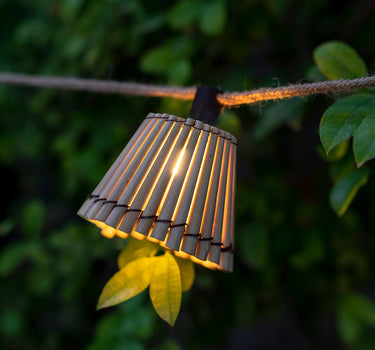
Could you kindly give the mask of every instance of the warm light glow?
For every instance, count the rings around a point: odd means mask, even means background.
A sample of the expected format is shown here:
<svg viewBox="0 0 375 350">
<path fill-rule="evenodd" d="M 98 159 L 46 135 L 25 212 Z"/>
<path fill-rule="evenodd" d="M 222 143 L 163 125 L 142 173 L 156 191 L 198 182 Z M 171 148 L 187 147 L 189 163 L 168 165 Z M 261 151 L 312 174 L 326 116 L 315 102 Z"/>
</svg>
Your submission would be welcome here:
<svg viewBox="0 0 375 350">
<path fill-rule="evenodd" d="M 115 174 L 117 175 L 118 177 L 113 186 L 108 193 L 108 195 L 111 195 L 113 190 L 114 190 L 120 181 L 122 177 L 126 172 L 132 163 L 134 159 L 137 155 L 139 151 L 144 145 L 148 137 L 153 131 L 157 125 L 157 123 L 154 124 L 150 123 L 153 121 L 150 121 L 147 125 L 147 126 L 140 136 L 137 141 L 133 146 L 130 152 L 128 153 L 132 156 L 130 159 L 126 159 L 127 163 L 123 169 L 121 176 L 118 176 L 119 174 Z M 134 146 L 138 146 L 138 148 L 133 151 Z M 123 164 L 120 165 L 123 166 Z"/>
<path fill-rule="evenodd" d="M 179 169 L 181 162 L 183 158 L 184 152 L 185 154 L 185 149 L 183 149 L 180 153 L 180 154 L 178 158 L 175 166 L 172 173 L 172 178 L 176 175 Z"/>
<path fill-rule="evenodd" d="M 116 234 L 116 233 L 114 229 L 109 227 L 105 227 L 107 228 L 103 228 L 101 232 L 102 235 L 108 238 L 113 238 Z"/>
<path fill-rule="evenodd" d="M 101 228 L 101 229 L 106 227 L 107 225 L 104 223 L 97 220 L 88 219 L 88 221 L 92 222 L 93 223 L 99 228 Z"/>
<path fill-rule="evenodd" d="M 145 236 L 142 234 L 135 231 L 132 231 L 131 234 L 131 236 L 139 240 L 141 240 L 145 239 Z"/>
<path fill-rule="evenodd" d="M 115 234 L 119 237 L 124 239 L 128 238 L 129 235 L 126 233 L 122 231 L 116 229 L 115 232 Z"/>
<path fill-rule="evenodd" d="M 203 160 L 200 166 L 198 175 L 197 180 L 197 184 L 194 191 L 192 201 L 190 202 L 194 203 L 196 200 L 200 182 L 201 182 L 201 178 L 203 170 L 203 167 L 205 163 L 207 160 L 207 155 L 209 147 L 211 140 L 212 135 L 211 132 L 208 138 L 204 153 L 203 158 Z M 192 206 L 190 206 L 190 207 L 187 218 L 187 222 L 190 222 L 190 218 L 192 213 Z"/>
<path fill-rule="evenodd" d="M 146 199 L 145 203 L 149 203 L 148 202 L 150 199 L 154 189 L 156 185 L 159 180 L 162 173 L 171 155 L 175 145 L 180 135 L 182 130 L 182 125 L 179 129 L 179 131 L 176 137 L 174 138 L 173 143 L 169 151 L 166 156 L 164 161 L 153 183 L 150 191 Z M 144 204 L 142 210 L 146 209 L 145 208 L 145 205 Z"/>
<path fill-rule="evenodd" d="M 191 128 L 187 137 L 185 141 L 182 149 L 179 155 L 177 160 L 173 172 L 172 170 L 172 175 L 165 190 L 157 211 L 157 215 L 159 215 L 160 211 L 164 204 L 167 196 L 168 194 L 174 178 L 182 161 L 183 155 L 186 149 L 186 147 L 191 136 L 193 129 L 194 128 Z"/>
<path fill-rule="evenodd" d="M 165 143 L 172 131 L 174 125 L 170 125 L 165 136 L 162 141 L 158 146 L 157 144 L 157 148 L 156 152 L 154 152 L 152 160 L 149 165 L 147 169 L 142 176 L 142 180 L 139 183 L 136 190 L 133 195 L 129 202 L 130 204 L 128 205 L 131 205 L 136 195 L 146 179 L 148 174 L 154 165 L 156 160 L 158 157 L 161 150 L 162 150 Z M 156 140 L 162 132 L 164 128 L 160 128 L 160 130 L 158 134 L 150 148 L 155 146 L 154 145 Z"/>
<path fill-rule="evenodd" d="M 132 144 L 127 146 L 107 173 L 100 184 L 88 198 L 80 210 L 79 215 L 93 223 L 100 228 L 103 235 L 109 238 L 116 236 L 123 238 L 130 236 L 140 240 L 145 239 L 159 245 L 161 249 L 171 249 L 177 257 L 190 260 L 207 268 L 232 272 L 234 239 L 233 228 L 236 139 L 228 133 L 190 118 L 186 120 L 178 117 L 151 113 L 148 117 L 149 121 L 143 123 L 137 131 Z"/>
</svg>

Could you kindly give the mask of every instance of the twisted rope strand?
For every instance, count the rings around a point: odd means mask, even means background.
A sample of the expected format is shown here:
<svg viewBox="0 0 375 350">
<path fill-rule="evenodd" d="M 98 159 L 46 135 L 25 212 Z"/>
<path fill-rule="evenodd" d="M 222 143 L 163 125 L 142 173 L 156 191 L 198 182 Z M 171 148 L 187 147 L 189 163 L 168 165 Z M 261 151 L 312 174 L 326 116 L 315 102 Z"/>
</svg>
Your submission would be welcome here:
<svg viewBox="0 0 375 350">
<path fill-rule="evenodd" d="M 93 92 L 155 97 L 167 97 L 186 100 L 193 100 L 196 92 L 196 87 L 184 87 L 155 85 L 127 82 L 107 81 L 88 79 L 84 79 L 69 77 L 41 76 L 10 73 L 0 73 L 0 83 L 8 84 L 62 89 L 69 90 L 89 91 Z M 301 84 L 297 84 L 273 88 L 262 88 L 250 91 L 236 92 L 225 92 L 217 95 L 217 99 L 220 104 L 225 107 L 232 107 L 244 104 L 252 104 L 263 101 L 274 100 L 317 94 L 326 94 L 332 92 L 347 92 L 354 89 L 375 86 L 375 76 L 369 76 L 356 79 L 329 81 Z"/>
<path fill-rule="evenodd" d="M 225 92 L 217 96 L 218 102 L 223 105 L 228 106 L 238 106 L 242 104 L 251 104 L 262 101 L 291 98 L 299 96 L 299 97 L 318 94 L 326 94 L 332 92 L 347 92 L 351 90 L 359 88 L 375 86 L 375 76 L 371 76 L 349 80 L 340 80 L 319 82 L 303 84 L 297 84 L 273 88 L 261 88 L 256 90 L 240 92 Z"/>
<path fill-rule="evenodd" d="M 85 79 L 69 77 L 42 76 L 11 73 L 0 73 L 0 83 L 4 83 L 14 85 L 20 85 L 38 87 L 54 88 L 66 90 L 73 90 L 97 92 L 100 93 L 132 95 L 139 96 L 162 97 L 169 97 L 178 99 L 189 100 L 193 100 L 196 91 L 196 87 L 178 87 L 158 85 L 153 85 L 129 82 L 106 81 L 90 79 Z"/>
</svg>

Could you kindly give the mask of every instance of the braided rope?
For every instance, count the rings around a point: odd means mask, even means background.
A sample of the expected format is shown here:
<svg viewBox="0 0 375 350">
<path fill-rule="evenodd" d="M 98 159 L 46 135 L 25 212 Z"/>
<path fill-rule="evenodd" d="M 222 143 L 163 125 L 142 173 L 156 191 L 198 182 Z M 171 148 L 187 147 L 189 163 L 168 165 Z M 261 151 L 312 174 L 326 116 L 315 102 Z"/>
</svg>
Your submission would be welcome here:
<svg viewBox="0 0 375 350">
<path fill-rule="evenodd" d="M 89 79 L 84 79 L 69 77 L 39 76 L 11 73 L 0 73 L 0 83 L 16 85 L 74 90 L 141 96 L 158 97 L 167 97 L 186 100 L 193 100 L 196 92 L 197 87 L 184 87 L 144 84 L 131 82 L 106 81 Z M 297 84 L 273 88 L 262 88 L 250 91 L 236 92 L 225 92 L 217 95 L 217 99 L 220 104 L 225 107 L 232 107 L 247 104 L 252 104 L 263 101 L 291 98 L 293 97 L 320 94 L 326 94 L 332 92 L 347 92 L 354 89 L 375 86 L 375 76 L 369 76 L 356 79 L 329 81 L 301 84 Z"/>
<path fill-rule="evenodd" d="M 349 80 L 339 80 L 302 84 L 298 84 L 274 88 L 263 88 L 251 91 L 237 92 L 225 92 L 217 96 L 218 102 L 225 106 L 236 106 L 244 104 L 250 104 L 263 101 L 290 98 L 300 96 L 300 97 L 309 95 L 322 94 L 326 94 L 332 92 L 347 92 L 351 90 L 359 88 L 375 86 L 375 76 L 370 76 L 361 78 Z"/>
</svg>

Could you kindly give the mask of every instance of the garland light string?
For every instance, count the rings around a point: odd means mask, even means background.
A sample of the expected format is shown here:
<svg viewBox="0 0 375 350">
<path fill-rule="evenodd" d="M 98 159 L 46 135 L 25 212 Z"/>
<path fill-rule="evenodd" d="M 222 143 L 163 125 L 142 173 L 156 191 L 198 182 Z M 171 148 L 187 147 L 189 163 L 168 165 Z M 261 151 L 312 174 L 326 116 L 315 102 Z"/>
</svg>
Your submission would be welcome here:
<svg viewBox="0 0 375 350">
<path fill-rule="evenodd" d="M 323 93 L 350 91 L 357 88 L 375 86 L 375 75 L 358 79 L 318 82 L 240 92 L 221 92 L 218 88 L 206 86 L 194 87 L 182 87 L 151 85 L 135 83 L 48 76 L 38 76 L 8 73 L 0 73 L 0 83 L 51 88 L 154 97 L 168 97 L 193 101 L 188 120 L 171 115 L 149 113 L 129 142 L 94 190 L 88 197 L 78 212 L 81 217 L 97 225 L 108 239 L 117 236 L 124 238 L 131 236 L 138 239 L 146 239 L 174 252 L 177 256 L 191 260 L 208 268 L 231 272 L 233 268 L 234 238 L 234 206 L 237 139 L 229 133 L 214 126 L 221 107 L 230 107 L 266 101 Z"/>
<path fill-rule="evenodd" d="M 63 89 L 67 90 L 88 91 L 102 93 L 106 93 L 154 97 L 166 97 L 187 100 L 193 100 L 197 89 L 196 87 L 185 87 L 158 85 L 145 84 L 130 82 L 126 82 L 108 81 L 67 77 L 43 76 L 12 73 L 0 72 L 0 83 L 6 84 Z M 375 86 L 375 76 L 370 76 L 354 79 L 347 79 L 291 85 L 272 88 L 262 88 L 250 91 L 236 92 L 225 92 L 217 94 L 217 100 L 222 107 L 233 107 L 245 104 L 252 104 L 264 101 L 285 99 L 295 97 L 301 97 L 309 95 L 347 92 L 354 89 Z"/>
</svg>

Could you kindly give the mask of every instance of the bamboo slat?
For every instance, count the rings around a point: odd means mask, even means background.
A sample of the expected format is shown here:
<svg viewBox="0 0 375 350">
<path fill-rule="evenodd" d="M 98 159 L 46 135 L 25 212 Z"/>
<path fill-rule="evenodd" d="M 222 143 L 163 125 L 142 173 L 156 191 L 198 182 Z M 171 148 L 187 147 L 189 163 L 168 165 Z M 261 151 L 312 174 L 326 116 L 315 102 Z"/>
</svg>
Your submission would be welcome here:
<svg viewBox="0 0 375 350">
<path fill-rule="evenodd" d="M 160 174 L 164 167 L 167 157 L 172 145 L 176 140 L 178 133 L 181 129 L 182 123 L 176 118 L 170 120 L 171 125 L 168 135 L 165 135 L 164 142 L 159 150 L 155 150 L 153 161 L 147 171 L 144 178 L 139 182 L 137 191 L 134 198 L 129 206 L 129 210 L 120 224 L 119 229 L 125 232 L 132 232 L 135 225 L 145 205 L 147 199 L 152 191 L 152 187 L 157 181 Z M 122 195 L 118 203 L 121 204 L 123 201 Z M 108 223 L 109 217 L 106 223 Z"/>
<path fill-rule="evenodd" d="M 217 193 L 219 186 L 219 182 L 221 170 L 221 166 L 223 161 L 224 140 L 225 132 L 220 129 L 220 135 L 214 161 L 213 166 L 205 207 L 202 219 L 201 230 L 201 236 L 199 240 L 196 255 L 197 259 L 206 260 L 211 244 L 213 223 L 216 205 Z"/>
<path fill-rule="evenodd" d="M 190 132 L 193 128 L 195 120 L 188 118 L 185 123 L 183 127 L 171 154 L 170 155 L 168 160 L 148 202 L 146 207 L 140 218 L 137 226 L 136 231 L 146 235 L 148 234 L 152 225 L 154 221 L 153 217 L 158 214 L 157 211 L 159 207 L 167 188 L 173 174 L 173 169 L 180 153 Z"/>
<path fill-rule="evenodd" d="M 175 216 L 173 220 L 173 225 L 170 227 L 170 231 L 166 241 L 166 246 L 171 249 L 175 250 L 179 250 L 187 224 L 187 220 L 193 197 L 194 191 L 197 187 L 197 182 L 200 171 L 202 167 L 202 163 L 210 135 L 211 128 L 209 125 L 205 124 L 198 143 L 186 180 L 187 180 L 175 211 Z"/>
<path fill-rule="evenodd" d="M 100 195 L 106 200 L 97 203 L 95 208 L 96 212 L 92 217 L 97 220 L 105 221 L 124 190 L 128 185 L 147 153 L 152 146 L 163 127 L 166 122 L 167 115 L 163 115 L 158 119 L 153 119 L 156 121 L 153 128 L 145 138 L 140 140 L 142 143 L 137 151 L 129 161 L 128 165 L 117 180 L 116 184 L 112 188 L 106 188 L 104 192 Z"/>
<path fill-rule="evenodd" d="M 230 143 L 229 166 L 227 179 L 226 186 L 225 207 L 223 215 L 223 227 L 224 225 L 222 241 L 223 243 L 221 250 L 219 266 L 225 270 L 229 270 L 229 261 L 231 254 L 230 248 L 231 246 L 231 214 L 232 196 L 234 195 L 232 191 L 233 174 L 234 162 L 234 149 L 235 145 L 231 142 Z"/>
<path fill-rule="evenodd" d="M 229 159 L 230 141 L 231 137 L 229 133 L 226 131 L 225 136 L 223 155 L 220 174 L 219 181 L 219 186 L 217 194 L 216 205 L 213 224 L 212 237 L 211 245 L 210 250 L 207 259 L 219 265 L 220 260 L 221 246 L 223 245 L 222 240 L 223 223 L 225 203 L 227 182 L 228 168 L 230 166 Z"/>
<path fill-rule="evenodd" d="M 137 141 L 144 131 L 149 123 L 152 122 L 150 118 L 154 116 L 154 113 L 149 113 L 149 114 L 139 127 L 126 146 L 117 158 L 113 165 L 110 168 L 94 190 L 89 197 L 82 206 L 78 212 L 78 215 L 85 216 L 88 212 L 88 208 L 90 208 L 93 201 L 100 196 L 104 188 L 112 178 L 119 167 L 123 162 L 128 154 L 134 146 Z"/>
<path fill-rule="evenodd" d="M 219 129 L 215 127 L 212 127 L 211 134 L 208 146 L 207 146 L 203 162 L 198 179 L 187 221 L 188 223 L 187 229 L 183 240 L 181 250 L 189 254 L 194 255 L 197 247 L 200 231 L 202 218 L 204 211 L 208 189 L 209 188 L 210 178 L 212 171 L 212 166 L 218 145 L 219 137 L 218 139 Z"/>
<path fill-rule="evenodd" d="M 231 216 L 231 229 L 230 233 L 231 239 L 230 238 L 231 244 L 231 255 L 230 255 L 228 271 L 233 271 L 233 262 L 235 243 L 234 239 L 235 225 L 235 202 L 236 180 L 236 153 L 237 149 L 236 144 L 237 144 L 237 140 L 234 136 L 233 139 L 234 144 L 235 142 L 235 146 L 233 149 L 233 166 L 232 170 L 233 172 L 232 191 L 232 195 Z"/>
<path fill-rule="evenodd" d="M 103 216 L 107 215 L 104 220 L 108 226 L 117 227 L 125 212 L 130 205 L 133 197 L 137 194 L 137 190 L 152 164 L 159 150 L 165 141 L 165 139 L 174 123 L 177 117 L 170 117 L 164 124 L 161 130 L 150 148 L 136 170 L 133 176 L 125 186 L 119 198 L 108 205 L 103 205 L 102 212 L 105 208 L 107 211 Z M 129 233 L 131 232 L 125 231 L 123 231 Z"/>
<path fill-rule="evenodd" d="M 155 128 L 158 123 L 160 127 L 160 120 L 162 123 L 162 119 L 155 118 L 151 118 L 151 122 L 147 126 L 144 133 L 143 133 L 129 153 L 124 161 L 104 188 L 97 199 L 94 200 L 94 203 L 90 210 L 87 214 L 87 217 L 91 219 L 95 219 L 98 212 L 101 208 L 104 202 L 108 200 L 108 196 L 114 191 L 122 185 L 118 183 L 123 179 L 126 172 L 132 164 L 134 165 L 134 158 L 139 158 L 141 154 L 140 152 L 146 140 L 151 140 L 150 135 Z"/>
<path fill-rule="evenodd" d="M 192 132 L 186 142 L 185 146 L 182 151 L 177 162 L 181 162 L 175 166 L 172 177 L 173 179 L 167 195 L 154 226 L 151 237 L 164 241 L 172 221 L 173 215 L 175 211 L 178 200 L 183 191 L 183 185 L 188 173 L 188 169 L 192 160 L 193 154 L 196 148 L 197 142 L 203 127 L 203 122 L 196 121 Z M 187 205 L 190 203 L 183 203 L 183 205 Z"/>
</svg>

